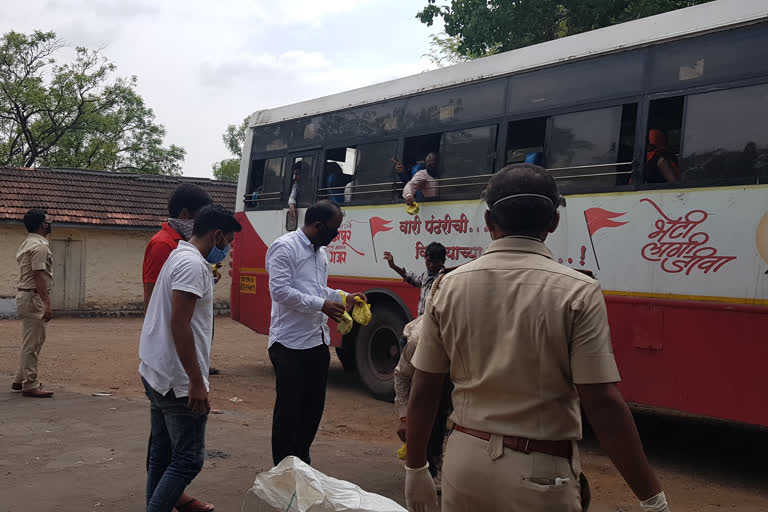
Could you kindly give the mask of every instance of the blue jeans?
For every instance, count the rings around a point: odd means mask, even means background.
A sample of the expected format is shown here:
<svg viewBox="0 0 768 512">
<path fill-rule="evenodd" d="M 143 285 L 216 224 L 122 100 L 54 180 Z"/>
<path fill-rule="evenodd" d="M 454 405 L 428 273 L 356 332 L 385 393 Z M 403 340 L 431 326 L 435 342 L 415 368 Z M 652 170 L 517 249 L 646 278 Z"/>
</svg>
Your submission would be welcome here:
<svg viewBox="0 0 768 512">
<path fill-rule="evenodd" d="M 176 398 L 172 390 L 164 396 L 157 392 L 142 378 L 146 394 L 150 401 L 151 411 L 151 431 L 148 448 L 147 461 L 147 485 L 146 492 L 147 512 L 170 512 L 176 504 L 183 491 L 202 469 L 205 456 L 204 443 L 207 415 L 197 415 L 187 407 L 188 397 Z"/>
</svg>

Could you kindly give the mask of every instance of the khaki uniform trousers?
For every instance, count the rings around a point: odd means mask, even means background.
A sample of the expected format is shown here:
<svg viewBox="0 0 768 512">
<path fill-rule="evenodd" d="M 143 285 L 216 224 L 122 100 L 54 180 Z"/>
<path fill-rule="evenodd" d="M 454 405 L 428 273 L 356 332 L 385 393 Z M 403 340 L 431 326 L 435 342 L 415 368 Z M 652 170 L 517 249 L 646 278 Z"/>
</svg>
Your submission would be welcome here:
<svg viewBox="0 0 768 512">
<path fill-rule="evenodd" d="M 582 512 L 579 477 L 581 470 L 577 448 L 574 442 L 574 455 L 572 460 L 534 452 L 526 454 L 503 447 L 503 437 L 494 435 L 487 441 L 454 430 L 448 440 L 442 476 L 442 512 Z M 564 480 L 555 482 L 556 477 Z"/>
<path fill-rule="evenodd" d="M 38 294 L 28 291 L 19 291 L 16 297 L 17 312 L 22 320 L 22 342 L 19 369 L 14 382 L 22 384 L 23 390 L 30 390 L 41 387 L 37 377 L 38 357 L 46 339 L 46 323 L 42 319 L 44 311 L 44 303 Z"/>
</svg>

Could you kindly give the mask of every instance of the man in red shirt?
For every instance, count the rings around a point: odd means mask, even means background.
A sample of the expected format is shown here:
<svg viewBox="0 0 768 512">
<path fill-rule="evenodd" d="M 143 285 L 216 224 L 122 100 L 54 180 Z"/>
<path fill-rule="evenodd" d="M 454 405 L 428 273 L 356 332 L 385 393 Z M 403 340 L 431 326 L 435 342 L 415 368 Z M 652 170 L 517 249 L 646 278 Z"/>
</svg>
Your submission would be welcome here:
<svg viewBox="0 0 768 512">
<path fill-rule="evenodd" d="M 146 248 L 142 267 L 144 294 L 144 308 L 145 314 L 157 279 L 164 264 L 173 250 L 177 247 L 180 240 L 187 240 L 191 237 L 195 215 L 202 207 L 213 203 L 212 199 L 208 193 L 200 187 L 193 184 L 185 183 L 178 186 L 171 195 L 168 202 L 169 218 L 152 238 Z M 200 501 L 188 495 L 183 493 L 176 505 L 176 512 L 209 512 L 214 510 L 214 506 Z M 215 369 L 211 368 L 211 374 Z"/>
</svg>

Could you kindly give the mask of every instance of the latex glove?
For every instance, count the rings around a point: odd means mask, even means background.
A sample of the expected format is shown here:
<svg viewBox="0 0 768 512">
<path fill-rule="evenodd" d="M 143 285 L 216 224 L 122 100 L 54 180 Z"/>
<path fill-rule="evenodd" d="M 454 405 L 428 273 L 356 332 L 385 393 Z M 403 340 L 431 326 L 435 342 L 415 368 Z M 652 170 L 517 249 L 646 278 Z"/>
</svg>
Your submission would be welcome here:
<svg viewBox="0 0 768 512">
<path fill-rule="evenodd" d="M 641 502 L 640 505 L 641 509 L 645 512 L 669 512 L 669 510 L 666 499 L 665 493 L 662 490 L 662 492 L 653 497 Z"/>
<path fill-rule="evenodd" d="M 436 489 L 433 479 L 429 471 L 429 464 L 415 470 L 406 466 L 405 493 L 406 501 L 408 512 L 428 512 L 435 509 L 438 505 Z"/>
</svg>

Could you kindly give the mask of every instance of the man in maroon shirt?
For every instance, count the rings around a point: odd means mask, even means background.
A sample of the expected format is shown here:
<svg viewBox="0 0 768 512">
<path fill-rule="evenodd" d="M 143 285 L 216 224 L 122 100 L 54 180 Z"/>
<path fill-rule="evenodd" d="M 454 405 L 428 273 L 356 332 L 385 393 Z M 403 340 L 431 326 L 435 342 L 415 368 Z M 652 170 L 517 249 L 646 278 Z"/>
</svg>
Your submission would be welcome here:
<svg viewBox="0 0 768 512">
<path fill-rule="evenodd" d="M 191 238 L 195 215 L 202 207 L 214 203 L 208 192 L 193 184 L 185 183 L 178 186 L 171 195 L 168 202 L 169 218 L 152 238 L 146 248 L 142 267 L 144 294 L 144 308 L 145 314 L 161 269 L 173 250 L 177 247 L 180 240 L 187 240 Z M 177 512 L 209 512 L 214 510 L 214 506 L 200 501 L 184 493 L 180 498 L 176 506 Z M 211 374 L 216 370 L 211 367 Z"/>
</svg>

